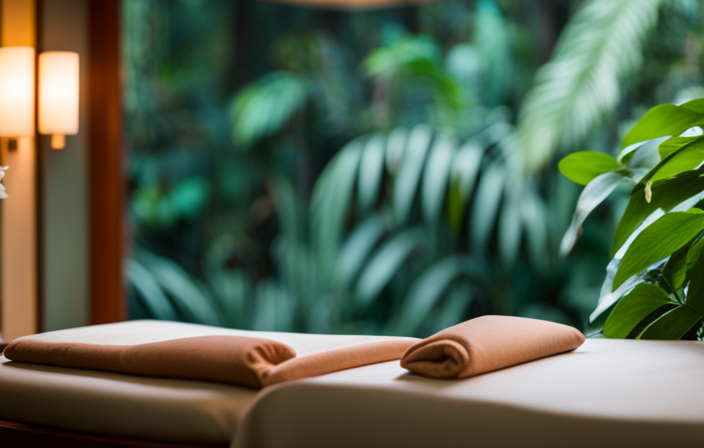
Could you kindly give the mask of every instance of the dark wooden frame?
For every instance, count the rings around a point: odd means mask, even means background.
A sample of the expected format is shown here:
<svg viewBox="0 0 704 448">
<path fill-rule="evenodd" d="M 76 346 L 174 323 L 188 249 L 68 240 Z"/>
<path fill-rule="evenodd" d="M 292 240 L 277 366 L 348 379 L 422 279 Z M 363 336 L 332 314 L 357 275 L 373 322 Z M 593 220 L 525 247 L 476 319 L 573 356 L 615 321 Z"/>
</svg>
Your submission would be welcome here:
<svg viewBox="0 0 704 448">
<path fill-rule="evenodd" d="M 89 1 L 89 33 L 90 49 L 89 53 L 90 138 L 90 263 L 91 323 L 96 324 L 121 321 L 127 319 L 127 310 L 124 296 L 123 277 L 123 262 L 125 237 L 124 222 L 124 200 L 126 191 L 123 167 L 124 154 L 122 142 L 122 109 L 121 102 L 122 88 L 120 76 L 120 34 L 121 0 L 116 0 Z"/>
<path fill-rule="evenodd" d="M 60 448 L 225 448 L 229 445 L 193 444 L 186 444 L 162 442 L 145 441 L 93 435 L 16 422 L 5 420 L 0 420 L 0 445 L 7 448 L 45 447 Z"/>
</svg>

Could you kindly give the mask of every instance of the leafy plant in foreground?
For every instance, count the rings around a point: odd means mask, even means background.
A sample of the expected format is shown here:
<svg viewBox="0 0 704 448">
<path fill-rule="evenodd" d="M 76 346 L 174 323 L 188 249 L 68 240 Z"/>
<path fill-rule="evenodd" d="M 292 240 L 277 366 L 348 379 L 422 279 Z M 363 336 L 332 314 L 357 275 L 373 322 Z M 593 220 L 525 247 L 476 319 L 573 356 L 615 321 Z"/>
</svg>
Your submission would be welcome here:
<svg viewBox="0 0 704 448">
<path fill-rule="evenodd" d="M 663 104 L 648 111 L 624 138 L 621 151 L 616 159 L 601 153 L 582 152 L 569 155 L 560 162 L 560 169 L 567 177 L 586 186 L 579 200 L 572 224 L 564 238 L 562 248 L 564 254 L 571 249 L 584 218 L 623 181 L 635 184 L 627 207 L 616 231 L 612 246 L 612 260 L 608 267 L 599 305 L 591 317 L 592 321 L 611 309 L 603 328 L 604 336 L 614 338 L 665 339 L 700 339 L 704 317 L 704 212 L 704 134 L 704 99 L 697 99 L 681 105 Z M 656 148 L 658 163 L 645 173 L 642 163 Z"/>
</svg>

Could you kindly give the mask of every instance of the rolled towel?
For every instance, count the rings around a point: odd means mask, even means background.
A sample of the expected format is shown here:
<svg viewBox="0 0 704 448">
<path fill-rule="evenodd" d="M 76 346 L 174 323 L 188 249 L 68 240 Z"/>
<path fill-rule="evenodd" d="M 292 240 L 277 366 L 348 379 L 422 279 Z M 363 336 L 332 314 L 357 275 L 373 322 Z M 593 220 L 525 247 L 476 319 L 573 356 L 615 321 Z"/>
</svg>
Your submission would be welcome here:
<svg viewBox="0 0 704 448">
<path fill-rule="evenodd" d="M 4 356 L 13 361 L 109 371 L 147 376 L 212 381 L 257 388 L 297 379 L 325 374 L 361 366 L 398 359 L 418 339 L 362 336 L 306 335 L 290 333 L 262 333 L 280 340 L 240 335 L 207 335 L 132 344 L 92 343 L 75 342 L 79 340 L 91 341 L 91 327 L 62 331 L 70 336 L 63 336 L 61 331 L 26 337 L 15 340 L 5 349 Z M 143 330 L 137 323 L 110 324 L 123 327 L 128 331 L 131 326 Z M 104 341 L 112 338 L 101 338 L 99 333 L 93 340 Z M 293 347 L 298 347 L 303 355 L 299 357 Z M 256 335 L 258 332 L 239 332 Z M 80 337 L 81 329 L 87 337 Z M 183 325 L 189 330 L 188 324 L 172 324 Z"/>
<path fill-rule="evenodd" d="M 401 359 L 401 366 L 417 374 L 437 379 L 456 379 L 469 377 L 576 349 L 583 344 L 585 337 L 581 332 L 572 327 L 551 322 L 533 319 L 503 316 L 483 316 L 448 328 L 412 346 Z"/>
</svg>

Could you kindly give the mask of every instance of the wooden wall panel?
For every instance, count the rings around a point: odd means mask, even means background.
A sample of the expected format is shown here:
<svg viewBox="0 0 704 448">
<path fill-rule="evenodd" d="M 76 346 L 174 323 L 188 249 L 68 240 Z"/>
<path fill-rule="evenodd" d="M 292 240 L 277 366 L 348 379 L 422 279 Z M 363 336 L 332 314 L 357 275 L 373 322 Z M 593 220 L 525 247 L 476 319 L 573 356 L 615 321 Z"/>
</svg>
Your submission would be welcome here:
<svg viewBox="0 0 704 448">
<path fill-rule="evenodd" d="M 126 310 L 123 282 L 124 213 L 125 187 L 123 166 L 121 94 L 122 90 L 120 75 L 120 30 L 119 21 L 121 9 L 119 0 L 90 1 L 89 19 L 90 103 L 90 211 L 91 247 L 90 252 L 91 286 L 91 321 L 95 324 L 125 320 Z"/>
</svg>

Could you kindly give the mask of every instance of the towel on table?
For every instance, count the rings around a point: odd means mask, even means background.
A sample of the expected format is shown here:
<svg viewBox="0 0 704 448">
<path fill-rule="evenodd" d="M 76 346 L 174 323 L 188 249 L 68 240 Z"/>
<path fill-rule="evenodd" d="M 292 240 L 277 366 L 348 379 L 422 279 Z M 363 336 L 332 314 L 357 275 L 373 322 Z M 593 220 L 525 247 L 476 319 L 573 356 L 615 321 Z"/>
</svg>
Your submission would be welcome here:
<svg viewBox="0 0 704 448">
<path fill-rule="evenodd" d="M 448 328 L 412 346 L 401 359 L 401 366 L 420 375 L 441 379 L 465 378 L 534 360 L 576 349 L 583 344 L 585 337 L 581 332 L 572 327 L 551 322 L 533 319 L 503 316 L 483 316 Z"/>
<path fill-rule="evenodd" d="M 4 353 L 5 357 L 13 361 L 109 371 L 148 376 L 212 381 L 258 388 L 296 379 L 320 375 L 361 366 L 398 359 L 417 339 L 405 338 L 358 337 L 358 341 L 346 342 L 339 346 L 340 339 L 349 337 L 319 335 L 318 350 L 297 358 L 296 351 L 289 345 L 280 341 L 256 337 L 223 335 L 206 335 L 140 344 L 126 345 L 98 344 L 41 340 L 31 336 L 18 339 L 9 344 Z"/>
</svg>

